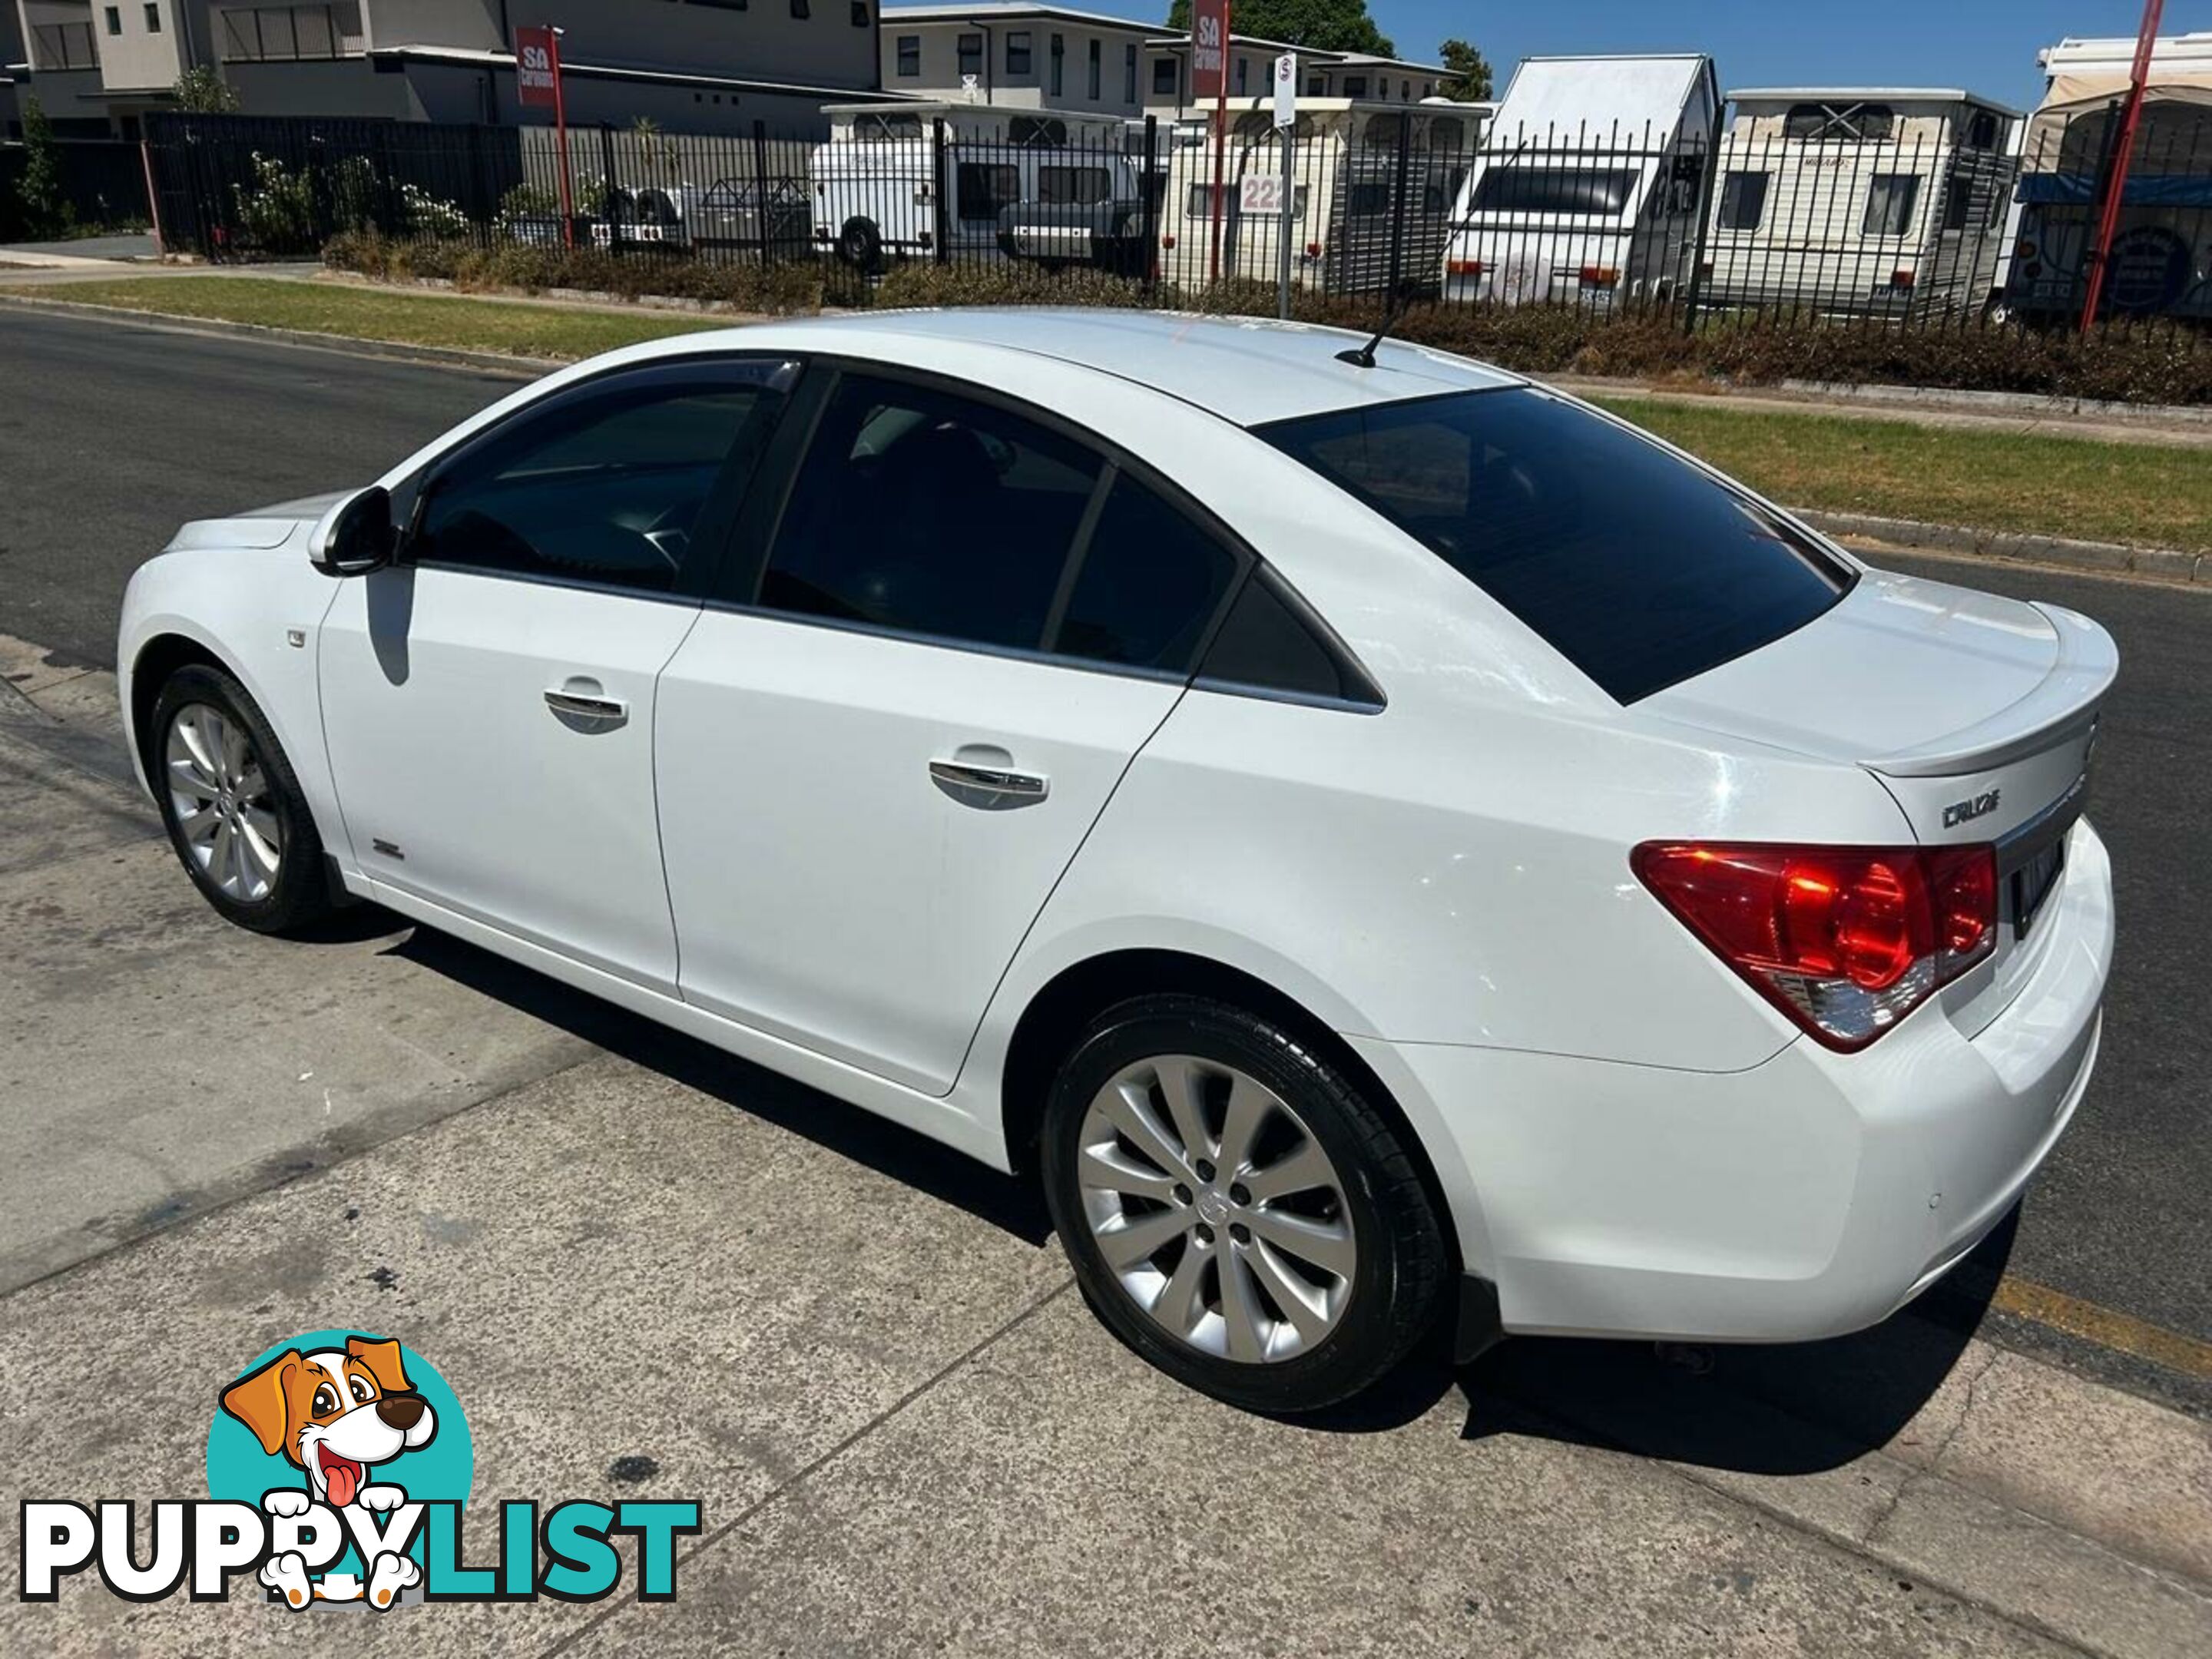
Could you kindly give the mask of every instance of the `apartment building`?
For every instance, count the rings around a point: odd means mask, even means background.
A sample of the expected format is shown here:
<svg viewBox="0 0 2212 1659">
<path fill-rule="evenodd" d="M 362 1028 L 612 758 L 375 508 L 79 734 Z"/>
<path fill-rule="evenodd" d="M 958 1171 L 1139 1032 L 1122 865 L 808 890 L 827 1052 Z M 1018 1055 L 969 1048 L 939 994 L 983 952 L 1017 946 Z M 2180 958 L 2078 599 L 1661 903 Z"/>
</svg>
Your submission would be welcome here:
<svg viewBox="0 0 2212 1659">
<path fill-rule="evenodd" d="M 1002 0 L 962 5 L 929 3 L 884 7 L 880 70 L 884 88 L 935 100 L 969 99 L 994 105 L 1174 118 L 1193 110 L 1188 34 L 1163 34 L 1157 26 L 1066 7 Z M 1285 50 L 1299 51 L 1303 90 L 1307 95 L 1412 101 L 1435 95 L 1447 72 L 1440 67 L 1358 54 L 1310 52 L 1253 37 L 1232 34 L 1229 65 L 1231 94 L 1251 97 L 1271 88 L 1273 59 Z"/>
<path fill-rule="evenodd" d="M 819 107 L 878 90 L 876 0 L 0 0 L 15 9 L 27 44 L 29 88 L 64 133 L 131 136 L 143 112 L 172 106 L 173 84 L 187 67 L 210 66 L 237 92 L 246 113 L 506 123 L 543 121 L 517 104 L 513 43 L 516 27 L 556 21 L 561 26 L 568 114 L 577 124 L 653 119 L 672 131 L 747 131 L 760 118 L 776 134 L 826 131 Z"/>
<path fill-rule="evenodd" d="M 1145 44 L 1158 26 L 1058 6 L 1021 3 L 1019 0 L 986 0 L 976 5 L 918 4 L 885 6 L 882 25 L 880 75 L 884 89 L 939 100 L 968 100 L 1003 107 L 1048 108 L 1135 117 L 1143 113 L 1149 68 Z"/>
</svg>

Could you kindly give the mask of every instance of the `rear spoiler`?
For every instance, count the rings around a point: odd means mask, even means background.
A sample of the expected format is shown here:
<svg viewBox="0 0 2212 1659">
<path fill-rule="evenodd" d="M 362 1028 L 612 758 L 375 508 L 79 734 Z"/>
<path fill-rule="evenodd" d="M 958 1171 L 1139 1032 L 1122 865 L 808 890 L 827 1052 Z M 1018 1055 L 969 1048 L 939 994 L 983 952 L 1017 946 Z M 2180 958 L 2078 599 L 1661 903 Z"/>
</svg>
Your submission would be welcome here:
<svg viewBox="0 0 2212 1659">
<path fill-rule="evenodd" d="M 2117 677 L 2119 656 L 2112 639 L 2100 625 L 2075 611 L 2037 602 L 2034 606 L 2051 624 L 2058 635 L 2058 653 L 2049 673 L 2030 693 L 1990 718 L 1922 745 L 1863 762 L 1870 770 L 1896 777 L 1946 777 L 1994 769 L 2050 747 L 2054 740 L 2085 732 L 2096 719 L 2101 702 Z"/>
</svg>

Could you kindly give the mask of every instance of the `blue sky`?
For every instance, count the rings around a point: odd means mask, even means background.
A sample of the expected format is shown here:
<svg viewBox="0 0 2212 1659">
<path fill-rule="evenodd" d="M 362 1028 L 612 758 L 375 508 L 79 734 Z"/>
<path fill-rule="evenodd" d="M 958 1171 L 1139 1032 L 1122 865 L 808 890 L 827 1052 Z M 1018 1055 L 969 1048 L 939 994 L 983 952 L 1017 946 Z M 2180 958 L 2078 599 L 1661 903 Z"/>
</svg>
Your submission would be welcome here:
<svg viewBox="0 0 2212 1659">
<path fill-rule="evenodd" d="M 1553 3 L 1492 3 L 1491 0 L 1369 0 L 1370 12 L 1402 54 L 1425 60 L 1446 35 L 1469 38 L 1498 70 L 1501 91 L 1513 64 L 1528 55 L 1601 52 L 1702 50 L 1716 56 L 1723 86 L 1798 84 L 1901 84 L 1959 86 L 2014 106 L 2033 106 L 2042 89 L 2034 59 L 2038 50 L 2066 37 L 2132 36 L 2142 19 L 2142 0 L 1850 0 L 1816 5 L 1800 0 L 1694 0 L 1670 4 L 1645 0 L 1553 0 Z M 2212 0 L 2168 0 L 2162 34 L 2212 29 Z M 1087 0 L 1090 8 L 1140 18 L 1165 15 L 1165 3 Z"/>
</svg>

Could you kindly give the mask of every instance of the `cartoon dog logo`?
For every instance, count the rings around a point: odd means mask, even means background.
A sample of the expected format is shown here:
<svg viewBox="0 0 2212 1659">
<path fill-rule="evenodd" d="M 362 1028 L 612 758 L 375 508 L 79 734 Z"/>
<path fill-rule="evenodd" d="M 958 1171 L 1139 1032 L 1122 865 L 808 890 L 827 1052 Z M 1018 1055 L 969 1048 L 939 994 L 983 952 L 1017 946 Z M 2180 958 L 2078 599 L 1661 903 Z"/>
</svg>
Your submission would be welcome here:
<svg viewBox="0 0 2212 1659">
<path fill-rule="evenodd" d="M 343 1346 L 304 1353 L 289 1350 L 228 1387 L 221 1396 L 222 1408 L 252 1431 L 267 1455 L 281 1454 L 304 1473 L 305 1485 L 268 1491 L 260 1507 L 273 1516 L 302 1516 L 313 1503 L 387 1513 L 407 1501 L 407 1493 L 396 1484 L 369 1482 L 369 1470 L 429 1443 L 437 1429 L 434 1412 L 406 1378 L 398 1341 L 349 1336 Z M 311 1583 L 301 1553 L 290 1552 L 270 1558 L 260 1579 L 297 1610 L 313 1601 L 367 1601 L 380 1610 L 394 1605 L 401 1591 L 420 1582 L 421 1567 L 404 1553 L 384 1553 L 368 1565 L 366 1589 L 350 1574 L 330 1574 Z"/>
</svg>

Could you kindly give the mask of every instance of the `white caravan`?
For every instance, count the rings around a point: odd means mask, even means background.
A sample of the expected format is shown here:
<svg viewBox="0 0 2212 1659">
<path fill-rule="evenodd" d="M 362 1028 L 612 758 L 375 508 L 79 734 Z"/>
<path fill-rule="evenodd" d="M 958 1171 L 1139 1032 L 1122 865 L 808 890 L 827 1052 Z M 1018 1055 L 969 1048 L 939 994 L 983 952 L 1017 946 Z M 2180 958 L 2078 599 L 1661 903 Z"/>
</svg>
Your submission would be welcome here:
<svg viewBox="0 0 2212 1659">
<path fill-rule="evenodd" d="M 1444 297 L 1456 301 L 1569 302 L 1607 308 L 1626 299 L 1668 298 L 1688 280 L 1700 205 L 1705 155 L 1717 132 L 1721 104 L 1713 62 L 1703 54 L 1526 58 L 1515 73 L 1462 189 L 1442 275 Z"/>
<path fill-rule="evenodd" d="M 1943 88 L 1789 88 L 1737 90 L 1729 95 L 1735 113 L 1720 148 L 1706 246 L 1704 298 L 1711 305 L 1827 315 L 1915 316 L 1984 307 L 1995 290 L 2015 163 L 2010 149 L 2020 113 L 1961 90 Z"/>
<path fill-rule="evenodd" d="M 890 258 L 933 258 L 940 248 L 963 262 L 1018 252 L 1009 208 L 1078 208 L 1112 222 L 1137 213 L 1140 186 L 1136 167 L 1123 153 L 1123 118 L 965 103 L 905 100 L 826 106 L 831 136 L 813 151 L 813 238 L 852 266 L 872 271 Z M 1073 241 L 1073 232 L 1063 226 L 1058 234 Z"/>
<path fill-rule="evenodd" d="M 2200 32 L 2157 40 L 2105 290 L 2108 316 L 2212 318 L 2212 33 Z M 2044 322 L 2071 319 L 2083 305 L 2097 193 L 2114 112 L 2129 88 L 2136 42 L 2127 40 L 2067 40 L 2041 54 L 2049 81 L 2046 96 L 2027 129 L 2018 191 L 2021 212 L 2003 303 L 2013 315 Z"/>
<path fill-rule="evenodd" d="M 1433 289 L 1456 197 L 1496 106 L 1436 100 L 1416 105 L 1328 97 L 1300 97 L 1291 135 L 1293 282 L 1333 294 L 1370 292 L 1388 286 L 1392 240 L 1398 237 L 1401 278 Z M 1212 270 L 1212 117 L 1202 112 L 1158 129 L 1160 171 L 1157 269 L 1163 279 L 1202 287 Z M 1241 185 L 1249 176 L 1280 179 L 1283 161 L 1270 96 L 1232 100 L 1223 161 L 1222 276 L 1273 283 L 1279 276 L 1280 216 L 1241 214 Z"/>
</svg>

